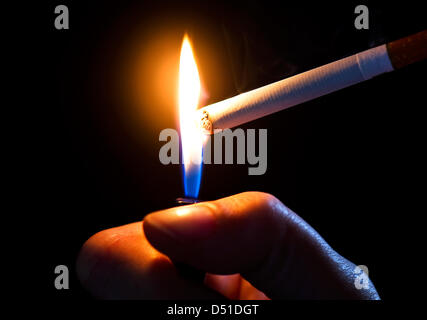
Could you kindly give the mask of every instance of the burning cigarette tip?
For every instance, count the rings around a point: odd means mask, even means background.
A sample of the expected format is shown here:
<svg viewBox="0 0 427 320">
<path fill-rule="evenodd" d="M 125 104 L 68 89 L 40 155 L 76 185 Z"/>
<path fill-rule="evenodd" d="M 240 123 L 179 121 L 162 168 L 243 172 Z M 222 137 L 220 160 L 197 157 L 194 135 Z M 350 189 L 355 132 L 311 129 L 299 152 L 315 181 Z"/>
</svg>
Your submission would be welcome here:
<svg viewBox="0 0 427 320">
<path fill-rule="evenodd" d="M 212 123 L 209 118 L 209 114 L 208 111 L 204 110 L 203 110 L 201 114 L 200 125 L 203 132 L 203 133 L 207 134 L 211 134 L 213 132 L 213 128 Z"/>
</svg>

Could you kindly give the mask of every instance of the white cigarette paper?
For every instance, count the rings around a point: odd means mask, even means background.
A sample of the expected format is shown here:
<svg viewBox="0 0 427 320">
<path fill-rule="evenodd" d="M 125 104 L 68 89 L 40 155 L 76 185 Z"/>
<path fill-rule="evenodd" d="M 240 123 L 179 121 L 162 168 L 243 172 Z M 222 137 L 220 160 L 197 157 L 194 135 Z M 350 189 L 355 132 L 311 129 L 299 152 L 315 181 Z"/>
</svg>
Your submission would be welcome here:
<svg viewBox="0 0 427 320">
<path fill-rule="evenodd" d="M 369 79 L 383 73 L 393 71 L 393 67 L 388 56 L 386 45 L 382 45 L 342 59 L 271 84 L 207 106 L 198 110 L 197 118 L 201 120 L 201 124 L 204 129 L 211 132 L 215 129 L 223 129 L 235 127 L 245 123 L 305 102 L 341 89 Z"/>
</svg>

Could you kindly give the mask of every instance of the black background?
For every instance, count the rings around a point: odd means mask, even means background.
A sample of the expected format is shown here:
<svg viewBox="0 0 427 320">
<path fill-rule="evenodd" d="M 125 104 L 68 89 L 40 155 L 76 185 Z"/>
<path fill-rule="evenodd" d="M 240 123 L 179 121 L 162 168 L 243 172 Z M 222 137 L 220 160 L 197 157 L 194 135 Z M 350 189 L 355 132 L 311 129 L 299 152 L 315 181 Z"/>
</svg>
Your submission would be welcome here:
<svg viewBox="0 0 427 320">
<path fill-rule="evenodd" d="M 24 165 L 32 172 L 23 183 L 31 195 L 25 200 L 31 203 L 31 227 L 37 235 L 28 248 L 36 247 L 37 265 L 41 267 L 41 293 L 57 299 L 88 298 L 77 282 L 74 265 L 78 251 L 87 238 L 103 229 L 140 220 L 149 212 L 170 206 L 175 198 L 183 195 L 180 167 L 176 165 L 164 166 L 158 160 L 159 147 L 158 135 L 166 126 L 175 128 L 175 100 L 161 101 L 162 91 L 153 84 L 157 66 L 163 66 L 161 59 L 168 56 L 177 57 L 184 32 L 188 32 L 192 40 L 204 86 L 209 92 L 208 104 L 425 29 L 425 14 L 420 5 L 406 3 L 400 6 L 367 2 L 370 12 L 370 30 L 355 30 L 354 23 L 356 1 L 340 5 L 257 1 L 230 2 L 58 1 L 37 5 L 36 25 L 26 34 L 22 59 L 32 67 L 25 84 L 32 88 L 17 99 L 31 98 L 31 112 L 25 115 L 34 125 L 27 134 L 30 150 Z M 402 289 L 416 272 L 416 258 L 409 249 L 418 241 L 411 238 L 411 229 L 421 211 L 410 206 L 417 197 L 415 182 L 421 179 L 416 165 L 421 154 L 419 140 L 422 132 L 420 111 L 425 105 L 425 81 L 426 63 L 422 62 L 247 124 L 243 128 L 268 128 L 268 169 L 264 176 L 248 176 L 246 165 L 213 165 L 204 167 L 200 199 L 214 199 L 244 191 L 257 190 L 272 193 L 311 224 L 338 252 L 355 263 L 366 265 L 381 297 L 386 300 L 414 296 Z M 127 88 L 133 81 L 128 71 L 137 66 L 132 59 L 154 59 L 141 61 L 148 69 L 140 71 L 141 100 L 131 100 Z M 71 270 L 70 290 L 57 291 L 54 287 L 54 266 L 66 264 Z M 54 29 L 54 7 L 66 3 L 70 12 L 70 30 Z M 150 51 L 156 39 L 164 39 L 166 53 L 161 51 L 161 45 Z M 164 91 L 171 93 L 170 82 L 165 82 Z"/>
</svg>

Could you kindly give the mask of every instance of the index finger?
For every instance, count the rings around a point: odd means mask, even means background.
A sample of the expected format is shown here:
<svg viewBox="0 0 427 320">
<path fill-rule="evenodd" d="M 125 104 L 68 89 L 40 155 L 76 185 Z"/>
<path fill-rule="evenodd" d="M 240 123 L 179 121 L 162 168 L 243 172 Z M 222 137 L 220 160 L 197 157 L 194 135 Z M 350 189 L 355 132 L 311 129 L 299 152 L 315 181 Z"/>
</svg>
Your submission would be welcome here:
<svg viewBox="0 0 427 320">
<path fill-rule="evenodd" d="M 86 241 L 80 252 L 77 262 L 77 274 L 84 287 L 97 298 L 110 299 L 202 299 L 225 298 L 207 287 L 200 283 L 192 282 L 181 277 L 169 258 L 152 247 L 145 237 L 143 230 L 143 223 L 137 222 L 99 232 Z"/>
</svg>

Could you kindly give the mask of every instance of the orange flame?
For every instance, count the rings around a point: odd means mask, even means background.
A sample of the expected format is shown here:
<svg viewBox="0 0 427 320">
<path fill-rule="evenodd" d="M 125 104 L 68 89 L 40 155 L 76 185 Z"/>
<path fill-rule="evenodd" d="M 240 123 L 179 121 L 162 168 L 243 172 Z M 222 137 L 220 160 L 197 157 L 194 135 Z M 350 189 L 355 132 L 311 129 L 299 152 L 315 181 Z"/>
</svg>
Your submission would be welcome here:
<svg viewBox="0 0 427 320">
<path fill-rule="evenodd" d="M 203 135 L 194 119 L 195 110 L 197 110 L 201 91 L 200 79 L 197 66 L 189 39 L 185 34 L 183 41 L 180 58 L 179 77 L 179 105 L 180 127 L 182 150 L 182 158 L 184 163 L 185 175 L 190 171 L 196 169 L 194 166 L 201 166 L 203 142 Z"/>
</svg>

